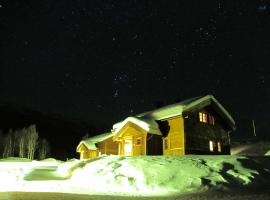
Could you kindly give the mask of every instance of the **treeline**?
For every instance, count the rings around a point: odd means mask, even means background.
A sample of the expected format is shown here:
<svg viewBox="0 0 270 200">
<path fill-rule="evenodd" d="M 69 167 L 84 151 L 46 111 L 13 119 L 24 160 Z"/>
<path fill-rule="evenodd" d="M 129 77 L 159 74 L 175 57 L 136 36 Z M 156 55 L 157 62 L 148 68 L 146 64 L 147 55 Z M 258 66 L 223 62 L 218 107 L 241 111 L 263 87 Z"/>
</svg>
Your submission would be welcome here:
<svg viewBox="0 0 270 200">
<path fill-rule="evenodd" d="M 50 146 L 48 142 L 45 138 L 40 138 L 36 129 L 36 125 L 29 125 L 31 126 L 21 129 L 12 131 L 14 130 L 10 129 L 7 133 L 4 134 L 0 129 L 0 157 L 4 158 L 11 157 L 16 157 L 32 159 L 40 159 L 40 160 L 44 159 L 48 157 L 50 153 Z"/>
</svg>

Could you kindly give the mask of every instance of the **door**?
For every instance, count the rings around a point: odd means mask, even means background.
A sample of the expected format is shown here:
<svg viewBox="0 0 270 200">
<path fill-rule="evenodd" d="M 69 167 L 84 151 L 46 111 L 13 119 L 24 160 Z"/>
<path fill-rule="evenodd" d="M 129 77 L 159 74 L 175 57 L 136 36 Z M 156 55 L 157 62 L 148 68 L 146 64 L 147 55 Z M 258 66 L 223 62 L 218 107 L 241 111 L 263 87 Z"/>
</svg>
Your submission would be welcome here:
<svg viewBox="0 0 270 200">
<path fill-rule="evenodd" d="M 132 140 L 130 139 L 126 139 L 124 143 L 124 155 L 127 156 L 131 156 L 132 154 L 133 147 Z"/>
</svg>

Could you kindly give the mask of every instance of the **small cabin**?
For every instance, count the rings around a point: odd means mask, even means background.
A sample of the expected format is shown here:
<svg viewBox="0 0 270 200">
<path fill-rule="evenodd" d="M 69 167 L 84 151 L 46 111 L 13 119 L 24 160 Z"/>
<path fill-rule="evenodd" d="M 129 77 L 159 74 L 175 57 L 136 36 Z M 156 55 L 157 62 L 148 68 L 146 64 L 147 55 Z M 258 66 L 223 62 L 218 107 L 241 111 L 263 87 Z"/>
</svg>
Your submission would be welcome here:
<svg viewBox="0 0 270 200">
<path fill-rule="evenodd" d="M 111 154 L 129 156 L 152 155 L 168 155 L 181 156 L 189 154 L 214 154 L 219 155 L 230 154 L 230 135 L 236 128 L 235 121 L 229 113 L 213 95 L 207 95 L 186 100 L 133 116 L 128 117 L 122 121 L 113 125 L 112 132 L 96 136 L 80 142 L 77 148 L 77 152 L 81 153 L 81 159 L 92 158 L 104 154 Z"/>
<path fill-rule="evenodd" d="M 118 153 L 118 144 L 114 141 L 112 139 L 113 137 L 111 132 L 107 133 L 106 133 L 95 136 L 81 141 L 77 147 L 76 151 L 79 153 L 80 153 L 80 159 L 82 160 L 90 158 L 94 158 L 101 155 L 117 155 Z"/>
</svg>

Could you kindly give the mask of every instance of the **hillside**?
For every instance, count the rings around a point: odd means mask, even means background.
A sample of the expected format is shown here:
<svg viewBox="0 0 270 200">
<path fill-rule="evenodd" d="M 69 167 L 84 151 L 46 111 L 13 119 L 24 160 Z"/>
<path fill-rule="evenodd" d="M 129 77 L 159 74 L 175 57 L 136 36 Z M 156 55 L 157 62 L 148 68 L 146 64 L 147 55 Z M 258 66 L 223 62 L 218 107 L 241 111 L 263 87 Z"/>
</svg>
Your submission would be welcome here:
<svg viewBox="0 0 270 200">
<path fill-rule="evenodd" d="M 74 121 L 66 119 L 60 115 L 52 114 L 46 114 L 26 108 L 22 107 L 16 107 L 8 105 L 0 105 L 0 130 L 7 132 L 10 128 L 14 130 L 24 128 L 22 127 L 27 127 L 32 124 L 36 124 L 40 137 L 46 138 L 52 146 L 52 156 L 58 159 L 66 160 L 66 158 L 76 157 L 77 155 L 75 151 L 75 148 L 83 135 L 84 135 L 88 132 L 92 133 L 97 134 L 94 127 L 87 124 Z M 65 142 L 62 141 L 64 137 Z"/>
</svg>

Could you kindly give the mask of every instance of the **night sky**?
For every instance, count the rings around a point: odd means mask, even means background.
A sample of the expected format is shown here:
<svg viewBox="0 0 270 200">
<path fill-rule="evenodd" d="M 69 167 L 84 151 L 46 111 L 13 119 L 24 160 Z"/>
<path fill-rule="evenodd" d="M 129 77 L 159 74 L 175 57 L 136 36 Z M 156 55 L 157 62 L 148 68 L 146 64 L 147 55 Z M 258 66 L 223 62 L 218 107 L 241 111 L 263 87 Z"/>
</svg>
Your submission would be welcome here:
<svg viewBox="0 0 270 200">
<path fill-rule="evenodd" d="M 0 1 L 0 32 L 1 36 L 0 83 L 0 102 L 27 107 L 47 114 L 58 113 L 69 119 L 86 122 L 93 125 L 110 129 L 112 124 L 128 116 L 154 109 L 158 101 L 168 104 L 181 100 L 202 95 L 213 94 L 234 117 L 239 128 L 249 127 L 253 118 L 258 125 L 269 122 L 270 92 L 270 1 L 223 0 L 211 1 L 176 1 L 98 0 L 49 0 L 43 1 L 29 0 L 15 1 Z"/>
</svg>

